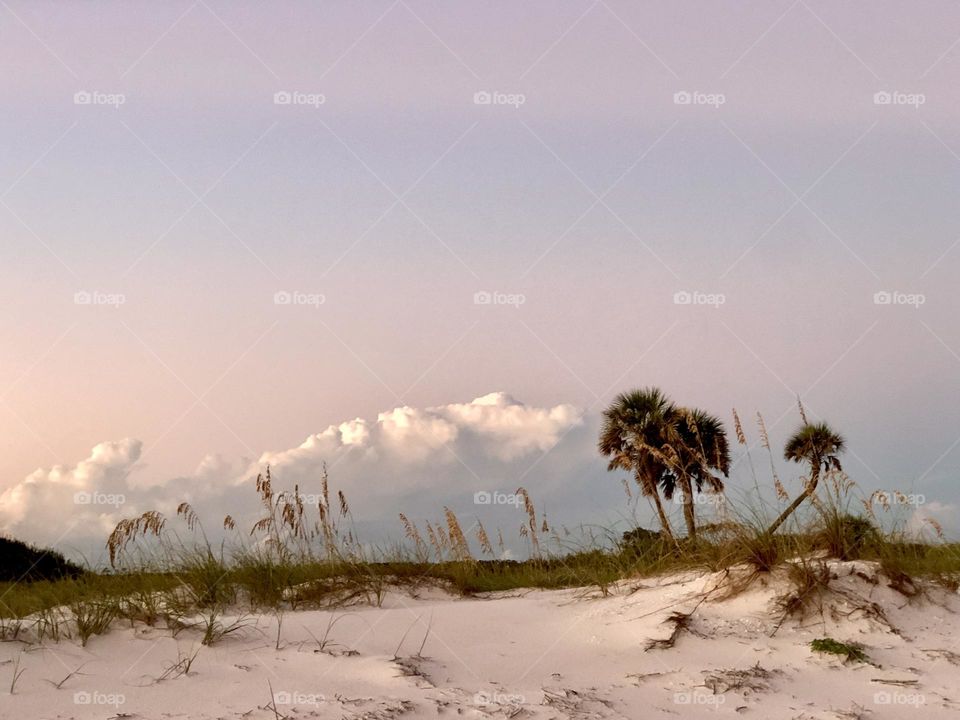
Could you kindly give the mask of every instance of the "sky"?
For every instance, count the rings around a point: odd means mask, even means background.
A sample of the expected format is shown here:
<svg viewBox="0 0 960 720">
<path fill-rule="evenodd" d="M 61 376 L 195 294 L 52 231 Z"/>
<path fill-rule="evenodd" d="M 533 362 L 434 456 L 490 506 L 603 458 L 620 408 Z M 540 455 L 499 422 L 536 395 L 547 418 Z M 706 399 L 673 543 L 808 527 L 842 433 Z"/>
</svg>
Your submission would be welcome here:
<svg viewBox="0 0 960 720">
<path fill-rule="evenodd" d="M 559 523 L 611 527 L 633 517 L 650 525 L 650 510 L 628 500 L 594 447 L 600 412 L 620 390 L 651 385 L 722 417 L 732 433 L 732 408 L 743 416 L 760 485 L 772 482 L 754 418 L 763 413 L 776 452 L 799 421 L 797 395 L 811 417 L 828 420 L 849 440 L 844 468 L 865 492 L 898 489 L 924 499 L 904 512 L 937 518 L 955 538 L 960 454 L 960 329 L 956 278 L 960 265 L 960 7 L 948 2 L 493 2 L 56 2 L 4 0 L 0 10 L 0 302 L 0 531 L 93 558 L 119 518 L 190 499 L 213 528 L 227 514 L 256 513 L 250 479 L 269 462 L 279 480 L 312 492 L 324 461 L 369 536 L 399 534 L 398 510 L 417 520 L 442 517 L 443 506 L 513 534 L 515 508 L 477 505 L 474 493 L 529 489 L 539 509 Z M 744 447 L 737 446 L 730 493 L 749 496 L 754 481 Z M 795 493 L 803 470 L 777 460 L 776 470 Z"/>
</svg>

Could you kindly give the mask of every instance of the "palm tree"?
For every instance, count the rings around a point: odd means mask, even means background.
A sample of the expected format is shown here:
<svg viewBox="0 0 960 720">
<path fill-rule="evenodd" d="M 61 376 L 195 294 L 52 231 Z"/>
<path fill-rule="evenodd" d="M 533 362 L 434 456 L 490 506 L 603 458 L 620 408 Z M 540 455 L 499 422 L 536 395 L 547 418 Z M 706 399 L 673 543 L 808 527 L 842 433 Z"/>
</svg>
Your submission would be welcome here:
<svg viewBox="0 0 960 720">
<path fill-rule="evenodd" d="M 647 388 L 620 394 L 604 412 L 598 447 L 603 455 L 610 457 L 608 470 L 625 470 L 632 473 L 643 495 L 651 498 L 658 515 L 663 534 L 672 541 L 674 536 L 660 497 L 660 483 L 668 470 L 661 450 L 667 435 L 667 428 L 674 420 L 676 408 L 663 392 L 656 388 Z"/>
<path fill-rule="evenodd" d="M 679 408 L 675 412 L 673 421 L 668 428 L 670 440 L 668 449 L 670 472 L 661 479 L 665 497 L 670 499 L 678 487 L 683 496 L 683 509 L 689 538 L 696 538 L 696 526 L 693 491 L 702 492 L 706 484 L 713 493 L 720 493 L 724 487 L 723 479 L 715 475 L 714 471 L 721 473 L 723 477 L 728 476 L 730 465 L 729 443 L 722 422 L 716 417 L 700 409 Z"/>
<path fill-rule="evenodd" d="M 800 505 L 815 492 L 820 476 L 821 470 L 842 470 L 838 455 L 844 451 L 845 439 L 824 422 L 814 424 L 806 423 L 799 428 L 787 442 L 784 452 L 785 459 L 796 463 L 807 462 L 810 467 L 810 477 L 803 492 L 787 507 L 768 529 L 767 534 L 773 534 Z"/>
</svg>

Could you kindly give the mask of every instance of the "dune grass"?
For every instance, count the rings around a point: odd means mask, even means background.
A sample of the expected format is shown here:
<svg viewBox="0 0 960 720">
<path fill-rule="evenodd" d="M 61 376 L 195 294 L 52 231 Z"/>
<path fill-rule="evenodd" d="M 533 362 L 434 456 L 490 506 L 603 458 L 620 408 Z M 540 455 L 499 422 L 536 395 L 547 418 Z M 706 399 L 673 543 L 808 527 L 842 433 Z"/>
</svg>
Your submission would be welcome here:
<svg viewBox="0 0 960 720">
<path fill-rule="evenodd" d="M 550 557 L 531 558 L 523 561 L 470 559 L 437 561 L 398 558 L 390 560 L 280 558 L 268 554 L 243 552 L 225 562 L 206 554 L 204 549 L 181 555 L 182 565 L 161 570 L 135 569 L 87 572 L 77 578 L 0 584 L 0 637 L 6 640 L 75 637 L 84 644 L 119 621 L 152 625 L 161 624 L 178 631 L 192 626 L 201 629 L 208 643 L 222 638 L 229 627 L 218 623 L 227 611 L 258 612 L 341 607 L 357 603 L 379 605 L 391 587 L 410 591 L 437 586 L 460 596 L 521 589 L 590 588 L 605 596 L 618 581 L 684 570 L 713 571 L 740 565 L 761 574 L 785 565 L 789 559 L 811 557 L 840 558 L 823 530 L 771 536 L 740 526 L 691 542 L 670 543 L 654 535 L 640 540 L 629 535 L 618 547 L 588 549 Z M 869 540 L 844 547 L 842 559 L 875 560 L 891 586 L 908 596 L 916 594 L 920 580 L 935 580 L 955 590 L 960 573 L 960 544 L 911 542 L 872 531 Z M 793 584 L 814 587 L 816 578 L 805 582 L 794 568 L 789 574 Z M 842 532 L 860 533 L 861 522 L 854 518 L 852 530 Z"/>
</svg>

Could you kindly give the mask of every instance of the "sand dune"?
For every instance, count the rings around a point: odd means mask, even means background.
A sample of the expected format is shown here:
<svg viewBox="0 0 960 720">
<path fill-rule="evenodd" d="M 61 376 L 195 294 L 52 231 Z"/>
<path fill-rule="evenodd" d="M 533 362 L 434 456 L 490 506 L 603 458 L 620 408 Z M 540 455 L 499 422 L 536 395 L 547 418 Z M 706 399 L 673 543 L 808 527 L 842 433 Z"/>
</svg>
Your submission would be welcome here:
<svg viewBox="0 0 960 720">
<path fill-rule="evenodd" d="M 197 631 L 185 630 L 174 637 L 164 628 L 117 626 L 107 635 L 92 638 L 85 649 L 73 641 L 27 645 L 11 642 L 0 645 L 0 675 L 5 691 L 17 656 L 23 673 L 12 696 L 4 695 L 0 704 L 2 718 L 189 718 L 193 719 L 334 718 L 619 718 L 737 716 L 764 718 L 960 717 L 960 618 L 957 594 L 932 586 L 914 599 L 894 590 L 868 563 L 832 563 L 832 591 L 803 618 L 782 619 L 775 599 L 789 588 L 785 577 L 766 578 L 731 599 L 703 599 L 723 575 L 690 573 L 622 583 L 606 598 L 595 589 L 515 592 L 492 597 L 459 599 L 434 588 L 388 594 L 381 607 L 357 606 L 340 610 L 287 612 L 283 616 L 278 651 L 276 615 L 246 616 L 247 627 L 210 647 L 200 647 Z M 850 662 L 811 651 L 809 641 L 823 637 L 862 644 L 871 662 Z M 159 680 L 179 656 L 200 649 L 188 675 Z M 673 622 L 674 613 L 691 614 L 670 648 Z M 319 649 L 332 615 L 338 618 Z M 80 667 L 59 689 L 53 685 Z"/>
</svg>

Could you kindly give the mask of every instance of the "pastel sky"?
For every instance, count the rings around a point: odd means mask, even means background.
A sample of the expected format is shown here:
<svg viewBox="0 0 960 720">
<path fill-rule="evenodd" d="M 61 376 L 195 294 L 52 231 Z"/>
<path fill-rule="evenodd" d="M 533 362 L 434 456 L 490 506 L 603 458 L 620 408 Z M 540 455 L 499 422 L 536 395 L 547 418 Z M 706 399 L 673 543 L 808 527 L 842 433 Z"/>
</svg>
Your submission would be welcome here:
<svg viewBox="0 0 960 720">
<path fill-rule="evenodd" d="M 599 412 L 620 390 L 650 384 L 730 420 L 735 406 L 757 440 L 753 416 L 762 411 L 776 445 L 797 425 L 796 397 L 849 438 L 845 469 L 862 487 L 923 493 L 927 512 L 956 534 L 960 450 L 960 6 L 950 2 L 630 2 L 619 0 L 492 2 L 57 2 L 4 0 L 0 9 L 0 385 L 0 530 L 69 549 L 94 547 L 117 518 L 189 497 L 204 506 L 213 523 L 239 505 L 251 472 L 270 461 L 293 482 L 313 483 L 324 459 L 365 523 L 394 532 L 396 511 L 436 519 L 444 505 L 508 529 L 514 518 L 473 504 L 474 492 L 528 486 L 540 506 L 560 522 L 611 524 L 630 514 L 619 482 L 593 450 Z M 123 494 L 124 507 L 75 506 L 77 491 Z M 730 488 L 744 493 L 754 481 L 744 460 L 736 465 Z M 800 469 L 777 466 L 795 492 Z M 763 448 L 752 448 L 756 468 L 767 466 Z"/>
</svg>

